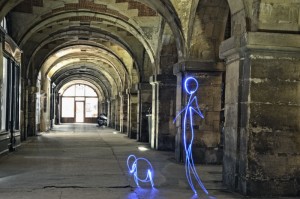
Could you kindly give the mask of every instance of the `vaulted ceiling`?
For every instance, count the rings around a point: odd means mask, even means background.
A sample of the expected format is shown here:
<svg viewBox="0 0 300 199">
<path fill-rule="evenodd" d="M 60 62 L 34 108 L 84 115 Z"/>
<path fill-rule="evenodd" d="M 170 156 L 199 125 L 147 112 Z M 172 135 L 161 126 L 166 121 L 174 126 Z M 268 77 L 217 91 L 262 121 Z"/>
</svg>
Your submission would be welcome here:
<svg viewBox="0 0 300 199">
<path fill-rule="evenodd" d="M 163 23 L 167 22 L 174 34 L 180 36 L 180 25 L 174 13 L 172 5 L 169 1 L 122 0 L 16 0 L 0 4 L 0 8 L 13 8 L 8 15 L 11 22 L 11 36 L 17 43 L 23 51 L 22 61 L 24 78 L 31 79 L 33 86 L 40 70 L 43 79 L 50 78 L 54 84 L 61 86 L 69 82 L 83 80 L 97 85 L 101 93 L 108 98 L 114 96 L 137 83 L 144 77 L 143 71 L 151 71 L 154 75 L 156 68 L 156 54 L 160 46 L 160 38 Z M 146 56 L 149 60 L 148 69 L 143 68 Z M 182 44 L 179 39 L 177 43 L 178 50 Z M 179 54 L 185 53 L 179 50 Z"/>
</svg>

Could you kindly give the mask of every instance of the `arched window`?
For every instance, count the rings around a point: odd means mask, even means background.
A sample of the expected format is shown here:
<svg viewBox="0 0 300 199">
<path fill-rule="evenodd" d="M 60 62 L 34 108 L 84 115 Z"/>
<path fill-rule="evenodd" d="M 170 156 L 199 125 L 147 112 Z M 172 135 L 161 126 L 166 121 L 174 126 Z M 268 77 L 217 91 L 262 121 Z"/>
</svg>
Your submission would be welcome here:
<svg viewBox="0 0 300 199">
<path fill-rule="evenodd" d="M 68 89 L 67 88 L 63 94 L 63 96 L 68 96 L 85 97 L 97 97 L 97 95 L 95 91 L 90 87 L 85 85 L 77 84 L 72 86 L 71 85 Z"/>
<path fill-rule="evenodd" d="M 86 85 L 78 84 L 71 86 L 65 90 L 62 96 L 62 104 L 61 108 L 62 118 L 62 122 L 94 122 L 94 119 L 90 119 L 93 118 L 97 118 L 98 114 L 98 97 L 96 92 L 90 87 Z"/>
</svg>

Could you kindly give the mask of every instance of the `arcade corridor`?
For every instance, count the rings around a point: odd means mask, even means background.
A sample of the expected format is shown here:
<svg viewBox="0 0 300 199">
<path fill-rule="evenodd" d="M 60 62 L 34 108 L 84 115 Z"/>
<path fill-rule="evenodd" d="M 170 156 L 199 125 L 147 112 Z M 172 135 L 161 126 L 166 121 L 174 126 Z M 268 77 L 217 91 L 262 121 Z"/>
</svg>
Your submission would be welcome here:
<svg viewBox="0 0 300 199">
<path fill-rule="evenodd" d="M 135 152 L 146 155 L 156 167 L 159 197 L 171 198 L 180 193 L 183 198 L 190 198 L 189 191 L 186 186 L 187 179 L 193 190 L 191 173 L 200 182 L 193 166 L 196 164 L 208 187 L 216 196 L 227 195 L 225 188 L 233 193 L 251 197 L 300 197 L 300 0 L 0 0 L 0 172 L 1 196 L 6 198 L 34 193 L 49 194 L 55 193 L 58 198 L 70 197 L 79 194 L 107 193 L 108 197 L 116 198 L 118 193 L 122 199 L 132 193 L 134 197 L 143 198 L 144 194 L 133 189 L 127 178 L 123 162 L 129 154 Z M 138 152 L 137 145 L 145 145 L 152 150 L 144 152 Z M 97 122 L 108 127 L 104 129 L 96 127 Z M 185 165 L 187 170 L 185 179 L 181 170 Z"/>
</svg>

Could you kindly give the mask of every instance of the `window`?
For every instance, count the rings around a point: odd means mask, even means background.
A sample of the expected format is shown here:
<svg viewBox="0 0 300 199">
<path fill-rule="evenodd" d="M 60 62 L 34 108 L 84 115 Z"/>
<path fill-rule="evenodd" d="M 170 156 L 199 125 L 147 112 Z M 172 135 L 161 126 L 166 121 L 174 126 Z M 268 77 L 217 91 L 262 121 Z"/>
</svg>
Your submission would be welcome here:
<svg viewBox="0 0 300 199">
<path fill-rule="evenodd" d="M 69 86 L 71 87 L 67 88 L 63 94 L 63 96 L 80 96 L 85 97 L 83 96 L 93 97 L 97 97 L 97 96 L 96 92 L 90 87 L 85 85 L 76 84 L 78 85 Z"/>
<path fill-rule="evenodd" d="M 62 98 L 62 117 L 66 117 L 73 118 L 74 116 L 74 98 L 69 97 L 66 97 Z"/>
<path fill-rule="evenodd" d="M 62 98 L 62 108 L 61 106 L 62 113 L 62 117 L 65 118 L 77 118 L 78 115 L 84 115 L 84 118 L 97 118 L 98 114 L 98 98 L 96 92 L 90 87 L 86 85 L 78 84 L 71 86 L 64 91 Z M 78 110 L 74 104 L 78 102 L 79 102 L 83 103 L 85 108 L 81 110 L 82 109 Z"/>
<path fill-rule="evenodd" d="M 86 98 L 86 106 L 85 113 L 86 117 L 96 117 L 98 116 L 97 112 L 98 108 L 98 102 L 97 98 Z"/>
<path fill-rule="evenodd" d="M 75 86 L 73 86 L 69 87 L 64 93 L 63 96 L 75 96 Z"/>
<path fill-rule="evenodd" d="M 1 130 L 7 129 L 6 128 L 6 104 L 7 88 L 7 67 L 8 61 L 6 57 L 3 57 L 3 76 L 2 74 L 3 82 L 2 80 L 3 84 L 1 87 L 2 91 L 1 102 L 2 100 L 2 105 L 1 109 L 2 115 Z"/>
<path fill-rule="evenodd" d="M 5 106 L 6 110 L 2 109 L 5 113 L 5 118 L 4 115 L 2 111 L 2 117 L 6 119 L 5 120 L 5 126 L 2 119 L 2 124 L 1 129 L 5 129 L 6 131 L 11 130 L 11 131 L 18 130 L 19 130 L 19 107 L 20 109 L 19 102 L 19 88 L 20 80 L 19 82 L 20 74 L 20 68 L 15 62 L 8 58 L 5 58 L 3 62 L 4 66 L 4 70 L 3 71 L 6 75 L 6 88 L 2 91 L 7 93 L 6 94 L 3 103 L 6 99 Z"/>
<path fill-rule="evenodd" d="M 84 96 L 85 86 L 83 85 L 76 85 L 76 91 L 75 89 L 76 93 L 76 96 Z"/>
<path fill-rule="evenodd" d="M 85 96 L 97 96 L 97 95 L 94 90 L 89 87 L 86 87 L 85 90 Z"/>
</svg>

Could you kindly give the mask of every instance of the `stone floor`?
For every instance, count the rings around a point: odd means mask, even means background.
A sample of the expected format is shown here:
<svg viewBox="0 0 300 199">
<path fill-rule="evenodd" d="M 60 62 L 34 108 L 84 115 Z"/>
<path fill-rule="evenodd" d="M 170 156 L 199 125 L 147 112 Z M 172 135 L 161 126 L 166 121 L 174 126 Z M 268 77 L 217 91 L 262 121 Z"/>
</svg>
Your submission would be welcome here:
<svg viewBox="0 0 300 199">
<path fill-rule="evenodd" d="M 165 152 L 149 150 L 143 151 L 139 150 L 139 147 L 150 148 L 147 144 L 137 142 L 128 138 L 112 129 L 106 128 L 100 128 L 93 124 L 69 124 L 56 126 L 52 132 L 44 133 L 27 141 L 22 143 L 22 146 L 15 152 L 0 156 L 0 199 L 119 199 L 189 199 L 193 198 L 214 199 L 230 199 L 245 198 L 237 194 L 231 193 L 222 186 L 221 179 L 221 166 L 216 166 L 198 165 L 197 168 L 199 174 L 209 192 L 209 196 L 205 195 L 198 187 L 199 194 L 194 196 L 188 185 L 185 177 L 184 164 L 175 163 L 173 152 Z M 155 188 L 151 188 L 149 184 L 145 184 L 140 188 L 136 187 L 132 177 L 128 172 L 126 160 L 131 153 L 139 157 L 144 157 L 150 160 L 154 168 L 155 172 L 154 180 Z"/>
</svg>

